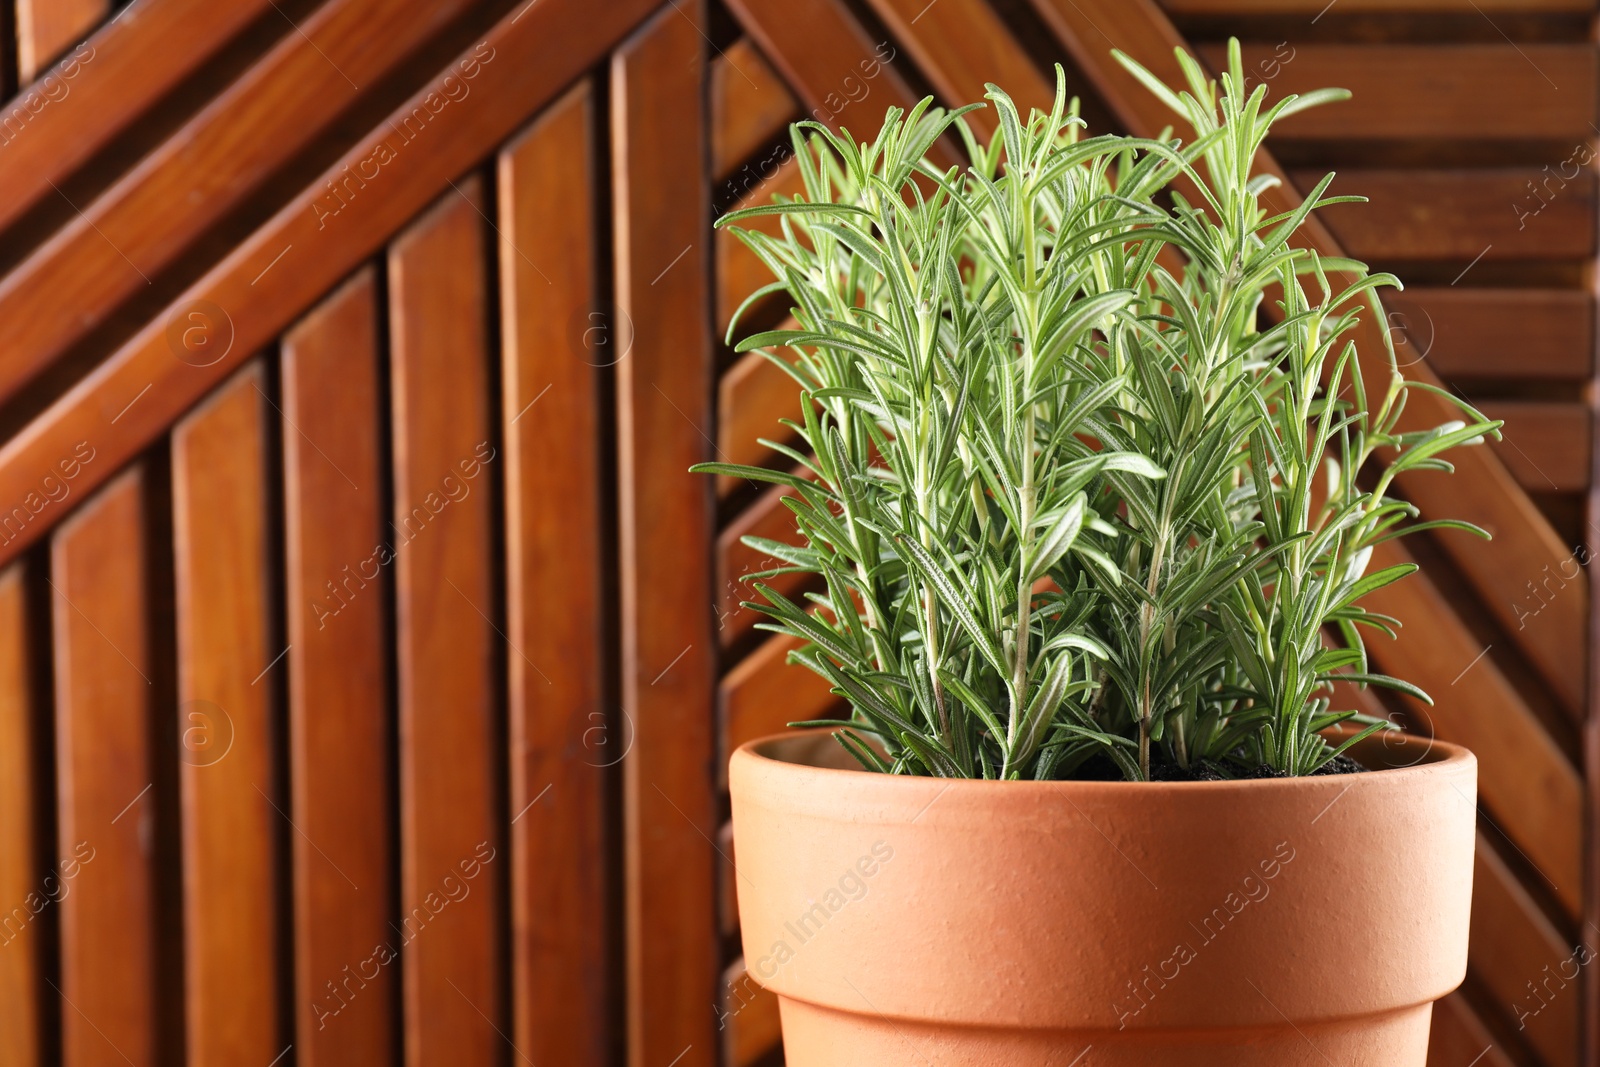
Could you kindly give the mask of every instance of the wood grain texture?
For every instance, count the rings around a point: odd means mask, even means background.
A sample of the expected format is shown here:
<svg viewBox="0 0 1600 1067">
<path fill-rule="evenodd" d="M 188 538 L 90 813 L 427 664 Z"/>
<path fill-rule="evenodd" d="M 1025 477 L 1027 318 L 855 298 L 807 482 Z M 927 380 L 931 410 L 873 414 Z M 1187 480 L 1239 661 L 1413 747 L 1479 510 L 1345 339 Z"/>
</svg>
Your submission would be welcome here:
<svg viewBox="0 0 1600 1067">
<path fill-rule="evenodd" d="M 726 336 L 735 313 L 753 292 L 774 280 L 771 272 L 755 253 L 737 237 L 732 228 L 716 230 L 713 239 L 715 246 L 717 326 L 719 336 Z M 789 155 L 729 210 L 737 210 L 772 203 L 777 196 L 791 199 L 805 195 L 804 179 L 798 163 Z M 749 218 L 739 225 L 744 229 L 776 235 L 780 232 L 779 215 Z M 732 336 L 734 342 L 755 332 L 762 325 L 757 317 L 742 318 Z M 781 295 L 775 298 L 780 301 L 788 299 Z"/>
<path fill-rule="evenodd" d="M 1481 254 L 1484 260 L 1575 259 L 1591 257 L 1595 251 L 1595 176 L 1590 168 L 1568 182 L 1531 167 L 1463 170 L 1341 170 L 1327 194 L 1366 196 L 1368 203 L 1341 204 L 1319 210 L 1319 217 L 1349 255 L 1370 261 L 1417 260 L 1459 260 L 1464 267 Z M 1310 190 L 1327 171 L 1298 169 L 1288 173 L 1299 190 Z"/>
<path fill-rule="evenodd" d="M 260 361 L 250 363 L 174 429 L 172 443 L 179 717 L 182 740 L 180 774 L 184 901 L 186 1033 L 188 1062 L 200 1067 L 272 1060 L 289 1041 L 279 1030 L 277 869 L 287 858 L 277 854 L 277 840 L 288 808 L 276 785 L 275 659 L 283 650 L 270 645 L 264 375 Z"/>
<path fill-rule="evenodd" d="M 50 545 L 58 803 L 56 852 L 63 878 L 77 864 L 70 891 L 59 901 L 62 1062 L 68 1067 L 120 1063 L 153 1064 L 158 1050 L 156 936 L 152 723 L 151 640 L 146 607 L 144 473 L 138 466 L 122 474 L 64 523 Z M 82 454 L 67 458 L 92 466 L 103 459 L 88 445 Z"/>
<path fill-rule="evenodd" d="M 37 478 L 92 428 L 104 461 L 85 468 L 79 482 L 84 491 L 102 482 L 141 449 L 164 434 L 174 420 L 326 293 L 477 160 L 481 160 L 656 5 L 650 0 L 620 0 L 597 7 L 575 0 L 545 0 L 501 20 L 482 42 L 462 54 L 445 74 L 475 60 L 478 73 L 469 96 L 448 105 L 449 120 L 428 124 L 416 145 L 401 148 L 405 165 L 384 168 L 384 195 L 354 198 L 340 211 L 334 236 L 321 233 L 314 205 L 328 194 L 324 183 L 384 152 L 397 127 L 442 84 L 442 76 L 362 138 L 310 188 L 304 190 L 85 378 L 0 446 L 0 508 L 16 507 L 33 489 Z M 201 301 L 224 311 L 231 344 L 218 360 L 202 367 L 178 360 L 167 335 L 170 322 L 182 326 Z M 0 564 L 7 562 L 46 531 L 49 523 L 33 523 L 0 546 Z M 565 43 L 559 50 L 548 47 L 557 38 Z"/>
<path fill-rule="evenodd" d="M 1587 405 L 1575 402 L 1491 401 L 1481 407 L 1488 418 L 1503 420 L 1502 441 L 1492 443 L 1501 458 L 1529 492 L 1577 493 L 1586 490 L 1590 482 L 1592 439 L 1591 412 Z"/>
<path fill-rule="evenodd" d="M 498 925 L 503 843 L 496 763 L 504 744 L 496 675 L 499 664 L 491 500 L 498 470 L 490 420 L 485 219 L 482 184 L 475 176 L 460 183 L 396 240 L 388 256 L 393 405 L 394 509 L 402 858 L 401 898 L 406 1062 L 415 1065 L 447 1061 L 467 1067 L 497 1063 L 503 1051 L 503 930 Z"/>
<path fill-rule="evenodd" d="M 1400 292 L 1385 292 L 1383 298 L 1400 361 L 1405 364 L 1424 358 L 1442 378 L 1471 377 L 1566 382 L 1587 381 L 1593 370 L 1595 342 L 1595 308 L 1592 296 L 1579 291 L 1410 287 Z"/>
<path fill-rule="evenodd" d="M 601 522 L 604 481 L 600 451 L 602 360 L 581 343 L 598 302 L 594 187 L 594 89 L 584 80 L 501 152 L 498 162 L 503 391 L 510 700 L 513 1022 L 515 1047 L 532 1062 L 601 1067 L 609 1061 L 611 1037 L 622 1021 L 614 1016 L 607 888 L 619 874 L 609 862 L 608 793 L 612 765 L 627 738 L 609 722 L 606 701 L 605 531 Z"/>
<path fill-rule="evenodd" d="M 1499 459 L 1488 449 L 1458 449 L 1450 455 L 1458 473 L 1449 479 L 1426 471 L 1400 475 L 1399 486 L 1427 518 L 1460 517 L 1493 533 L 1493 543 L 1467 537 L 1443 537 L 1438 542 L 1477 590 L 1488 609 L 1519 650 L 1552 687 L 1568 713 L 1577 716 L 1584 703 L 1584 642 L 1590 601 L 1587 576 L 1581 571 L 1569 584 L 1568 594 L 1530 620 L 1516 609 L 1528 576 L 1562 566 L 1572 553 Z M 1033 6 L 1129 132 L 1152 137 L 1173 121 L 1166 108 L 1106 52 L 1110 45 L 1121 47 L 1167 83 L 1180 85 L 1183 76 L 1172 50 L 1186 43 L 1152 0 L 1032 0 Z M 1516 224 L 1502 172 L 1484 172 L 1463 183 L 1447 173 L 1442 180 L 1456 191 L 1499 188 L 1487 209 L 1496 213 L 1496 233 Z M 1371 388 L 1387 379 L 1381 331 L 1387 325 L 1363 320 L 1354 333 Z M 1407 430 L 1454 420 L 1457 412 L 1441 398 L 1417 392 L 1411 396 L 1400 429 Z M 1294 185 L 1265 150 L 1257 156 L 1257 170 L 1282 177 L 1285 183 L 1264 197 L 1264 206 L 1277 213 L 1300 203 Z M 1292 239 L 1332 256 L 1345 252 L 1329 227 L 1313 216 Z M 1585 224 L 1570 234 L 1557 235 L 1556 248 L 1592 247 L 1592 227 Z M 1409 377 L 1434 386 L 1444 386 L 1424 361 L 1405 368 Z M 1425 185 L 1410 186 L 1406 203 L 1437 210 Z M 1369 171 L 1343 182 L 1344 191 L 1377 190 L 1367 178 L 1384 172 Z M 1576 195 L 1565 198 L 1565 210 L 1587 219 L 1593 208 L 1574 207 Z M 1476 232 L 1447 219 L 1442 226 L 1456 234 Z M 1526 560 L 1526 573 L 1505 566 L 1505 559 Z M 1549 208 L 1535 222 L 1547 227 L 1556 216 Z M 1593 188 L 1592 181 L 1568 190 L 1578 195 Z M 1377 233 L 1372 243 L 1400 243 Z M 1469 259 L 1484 247 L 1480 244 L 1462 258 Z M 1397 192 L 1403 183 L 1395 179 L 1389 189 Z M 1434 249 L 1450 240 L 1439 236 Z"/>
<path fill-rule="evenodd" d="M 480 0 L 420 0 L 400 6 L 386 0 L 330 0 L 127 174 L 79 212 L 0 283 L 0 399 L 11 394 L 162 271 L 199 235 L 253 192 L 271 174 L 328 129 L 364 86 L 382 78 L 395 63 Z M 336 228 L 326 239 L 335 241 L 342 205 L 362 196 L 383 196 L 383 169 L 373 163 L 337 173 L 319 186 L 312 210 L 321 229 Z M 457 75 L 451 97 L 472 88 Z M 448 116 L 449 97 L 437 97 L 442 122 Z"/>
<path fill-rule="evenodd" d="M 375 272 L 366 267 L 287 332 L 281 345 L 283 466 L 285 486 L 286 595 L 292 816 L 300 832 L 293 835 L 295 1043 L 303 1067 L 333 1067 L 365 1059 L 388 1063 L 395 1059 L 397 968 L 376 947 L 392 944 L 392 817 L 388 806 L 392 785 L 387 619 L 393 573 L 392 536 L 385 520 L 377 298 Z"/>
<path fill-rule="evenodd" d="M 710 62 L 710 86 L 712 173 L 717 180 L 737 181 L 739 167 L 762 149 L 781 137 L 786 127 L 800 109 L 798 102 L 755 45 L 746 38 L 741 38 L 722 51 Z"/>
<path fill-rule="evenodd" d="M 30 687 L 32 645 L 40 636 L 30 634 L 23 565 L 15 564 L 0 573 L 0 903 L 0 980 L 0 1062 L 25 1067 L 42 1067 L 41 997 L 46 944 L 36 918 L 54 903 L 60 892 L 57 872 L 40 869 L 38 831 L 47 797 L 41 795 L 43 777 L 34 765 L 38 732 L 45 724 Z"/>
<path fill-rule="evenodd" d="M 1565 944 L 1558 930 L 1544 915 L 1480 832 L 1474 871 L 1470 933 L 1471 955 L 1469 970 L 1478 977 L 1495 1005 L 1550 1067 L 1578 1067 L 1579 999 L 1576 980 L 1584 968 L 1583 960 L 1593 961 L 1596 937 L 1585 938 L 1589 950 L 1580 956 L 1576 946 Z"/>
<path fill-rule="evenodd" d="M 635 326 L 634 349 L 617 367 L 617 401 L 623 710 L 636 736 L 624 766 L 624 820 L 626 977 L 630 1067 L 653 1067 L 678 1060 L 679 1067 L 710 1067 L 718 1058 L 712 1010 L 719 967 L 716 949 L 711 836 L 716 829 L 711 768 L 715 649 L 711 612 L 712 480 L 686 469 L 712 456 L 712 358 L 705 256 L 709 220 L 702 209 L 706 133 L 701 124 L 704 66 L 685 59 L 703 51 L 704 7 L 697 1 L 662 10 L 616 53 L 611 70 L 617 307 Z"/>
<path fill-rule="evenodd" d="M 110 0 L 16 0 L 16 37 L 19 79 L 25 84 L 32 82 L 40 73 L 73 45 L 83 39 L 109 12 Z"/>
<path fill-rule="evenodd" d="M 0 226 L 9 225 L 47 194 L 55 195 L 53 187 L 119 134 L 136 116 L 216 54 L 238 31 L 270 7 L 270 0 L 232 0 L 224 5 L 208 0 L 137 0 L 5 105 L 0 118 Z M 29 0 L 41 9 L 53 6 L 58 0 Z M 159 52 L 162 62 L 148 61 Z"/>
<path fill-rule="evenodd" d="M 1350 100 L 1310 109 L 1274 125 L 1273 138 L 1427 139 L 1562 139 L 1575 144 L 1591 138 L 1598 62 L 1594 49 L 1576 44 L 1311 44 L 1251 42 L 1240 49 L 1249 86 L 1268 84 L 1268 103 L 1332 85 L 1352 91 Z M 1226 43 L 1199 45 L 1198 54 L 1214 72 L 1227 69 Z"/>
</svg>

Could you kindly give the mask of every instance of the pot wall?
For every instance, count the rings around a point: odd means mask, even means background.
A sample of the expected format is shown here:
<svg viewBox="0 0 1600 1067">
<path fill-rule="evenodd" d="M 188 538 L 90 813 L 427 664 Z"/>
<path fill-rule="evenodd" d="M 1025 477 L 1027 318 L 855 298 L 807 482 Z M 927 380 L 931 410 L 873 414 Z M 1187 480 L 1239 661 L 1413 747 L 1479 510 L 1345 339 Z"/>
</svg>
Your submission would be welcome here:
<svg viewBox="0 0 1600 1067">
<path fill-rule="evenodd" d="M 924 1044 L 968 1038 L 1021 1042 L 1014 1063 L 1041 1064 L 1075 1034 L 1101 1050 L 1090 1063 L 1116 1063 L 1109 1049 L 1172 1044 L 1195 1051 L 1209 1044 L 1234 1053 L 1256 1041 L 1267 1063 L 1293 1063 L 1291 1052 L 1266 1049 L 1269 1033 L 1316 1029 L 1326 1045 L 1341 1045 L 1351 1019 L 1364 1019 L 1384 1052 L 1358 1036 L 1342 1063 L 1421 1064 L 1430 1005 L 1464 978 L 1474 836 L 1476 761 L 1462 749 L 1414 740 L 1370 739 L 1359 754 L 1370 766 L 1413 764 L 1361 775 L 1223 783 L 958 782 L 874 775 L 846 769 L 831 737 L 757 741 L 734 754 L 730 769 L 745 961 L 753 977 L 782 996 L 790 1064 L 901 1063 L 888 1051 L 856 1061 L 839 1057 L 877 1032 L 889 1046 L 917 1033 Z M 843 1027 L 858 1031 L 836 1049 L 815 1035 Z M 1010 1059 L 955 1057 L 938 1063 L 1005 1063 Z"/>
</svg>

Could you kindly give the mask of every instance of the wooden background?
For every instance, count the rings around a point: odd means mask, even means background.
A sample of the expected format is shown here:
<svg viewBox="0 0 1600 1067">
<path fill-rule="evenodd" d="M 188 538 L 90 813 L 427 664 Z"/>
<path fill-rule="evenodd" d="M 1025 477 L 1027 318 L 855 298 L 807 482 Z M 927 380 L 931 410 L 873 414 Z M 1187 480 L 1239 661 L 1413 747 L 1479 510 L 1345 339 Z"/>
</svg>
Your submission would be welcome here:
<svg viewBox="0 0 1600 1067">
<path fill-rule="evenodd" d="M 777 461 L 754 441 L 795 405 L 782 377 L 720 342 L 731 308 L 763 278 L 758 263 L 709 225 L 719 211 L 795 187 L 783 127 L 805 114 L 864 133 L 925 92 L 961 104 L 999 80 L 1025 105 L 1047 102 L 1050 63 L 1066 61 L 1094 128 L 1154 135 L 1169 118 L 1107 58 L 1114 44 L 1172 78 L 1171 47 L 1185 42 L 1213 65 L 1234 33 L 1270 93 L 1342 84 L 1356 99 L 1286 122 L 1271 159 L 1295 192 L 1330 168 L 1370 206 L 1334 209 L 1306 237 L 1406 277 L 1388 324 L 1414 377 L 1456 389 L 1508 423 L 1505 442 L 1461 456 L 1458 477 L 1413 476 L 1401 488 L 1426 512 L 1468 517 L 1496 533 L 1490 546 L 1453 536 L 1410 545 L 1425 570 L 1379 605 L 1409 624 L 1382 662 L 1437 695 L 1432 715 L 1398 700 L 1379 708 L 1479 752 L 1482 806 L 1469 979 L 1435 1014 L 1437 1067 L 1597 1064 L 1595 817 L 1600 750 L 1589 671 L 1595 313 L 1597 79 L 1593 3 L 1558 0 L 236 0 L 4 0 L 0 19 L 0 567 L 0 1065 L 500 1064 L 701 1067 L 780 1063 L 775 1006 L 742 976 L 722 766 L 730 746 L 822 709 L 831 698 L 739 609 L 738 576 L 759 563 L 736 538 L 785 528 L 775 495 L 685 474 L 695 460 Z M 775 324 L 784 308 L 762 306 L 748 325 Z"/>
</svg>

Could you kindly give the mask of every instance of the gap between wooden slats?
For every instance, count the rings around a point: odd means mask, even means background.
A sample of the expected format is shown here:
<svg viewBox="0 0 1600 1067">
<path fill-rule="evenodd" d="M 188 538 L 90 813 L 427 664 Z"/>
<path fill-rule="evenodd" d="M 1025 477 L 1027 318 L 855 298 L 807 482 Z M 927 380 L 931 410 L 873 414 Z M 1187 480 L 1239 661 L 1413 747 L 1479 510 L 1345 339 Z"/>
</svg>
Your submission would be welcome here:
<svg viewBox="0 0 1600 1067">
<path fill-rule="evenodd" d="M 396 1050 L 399 973 L 392 917 L 398 912 L 391 885 L 393 827 L 388 627 L 393 575 L 393 536 L 386 520 L 386 474 L 383 457 L 377 279 L 368 266 L 292 327 L 282 342 L 282 437 L 284 454 L 289 705 L 293 836 L 295 1041 L 300 1067 L 334 1067 L 363 1060 L 391 1062 Z"/>
<path fill-rule="evenodd" d="M 713 480 L 686 472 L 691 463 L 712 458 L 712 347 L 706 279 L 709 220 L 705 206 L 704 47 L 705 7 L 697 0 L 687 0 L 659 12 L 616 53 L 611 70 L 617 306 L 635 328 L 632 352 L 617 365 L 623 710 L 636 735 L 624 767 L 625 921 L 630 1067 L 710 1067 L 717 1059 L 714 1019 L 718 963 L 712 835 L 716 827 L 710 762 L 714 757 L 713 704 L 716 661 L 710 562 Z"/>
<path fill-rule="evenodd" d="M 289 858 L 278 851 L 289 809 L 273 770 L 279 763 L 276 691 L 281 679 L 280 647 L 273 647 L 269 614 L 269 537 L 266 492 L 266 397 L 260 360 L 246 366 L 174 429 L 172 446 L 179 697 L 185 938 L 185 986 L 188 1062 L 196 1067 L 221 1067 L 242 1062 L 271 1061 L 289 1042 L 280 1029 L 278 870 Z"/>
<path fill-rule="evenodd" d="M 515 1049 L 533 1063 L 603 1067 L 622 1022 L 612 1011 L 617 980 L 612 957 L 608 890 L 622 874 L 613 863 L 608 799 L 631 732 L 607 707 L 608 619 L 604 509 L 608 483 L 601 437 L 610 427 L 601 410 L 609 360 L 583 342 L 601 322 L 596 239 L 596 105 L 594 85 L 585 79 L 500 152 L 498 170 L 506 520 L 510 720 L 513 1014 Z"/>
<path fill-rule="evenodd" d="M 394 474 L 402 814 L 401 928 L 406 1056 L 410 1062 L 448 1062 L 468 1067 L 498 1063 L 503 1051 L 505 931 L 499 927 L 505 849 L 498 768 L 504 744 L 498 675 L 503 663 L 494 616 L 498 613 L 491 503 L 500 460 L 491 426 L 483 182 L 475 177 L 461 181 L 393 243 L 389 255 Z"/>
</svg>

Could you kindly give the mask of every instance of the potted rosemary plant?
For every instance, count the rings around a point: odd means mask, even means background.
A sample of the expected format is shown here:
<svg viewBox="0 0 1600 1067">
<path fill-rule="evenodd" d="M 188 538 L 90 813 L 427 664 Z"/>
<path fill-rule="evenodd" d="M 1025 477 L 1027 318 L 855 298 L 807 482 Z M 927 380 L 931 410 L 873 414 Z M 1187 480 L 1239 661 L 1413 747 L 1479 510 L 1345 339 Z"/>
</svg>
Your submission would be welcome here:
<svg viewBox="0 0 1600 1067">
<path fill-rule="evenodd" d="M 801 639 L 791 659 L 827 677 L 851 711 L 821 731 L 756 742 L 734 753 L 730 774 L 746 967 L 780 997 L 791 1066 L 1079 1064 L 1113 1065 L 1322 1063 L 1422 1067 L 1432 1003 L 1464 978 L 1477 766 L 1469 752 L 1408 737 L 1333 702 L 1335 682 L 1420 691 L 1368 668 L 1364 633 L 1398 626 L 1360 601 L 1413 568 L 1370 565 L 1380 543 L 1427 526 L 1389 487 L 1405 468 L 1449 468 L 1440 454 L 1497 430 L 1474 411 L 1425 433 L 1397 429 L 1407 390 L 1390 350 L 1385 381 L 1367 381 L 1349 332 L 1394 279 L 1293 246 L 1294 232 L 1326 197 L 1330 174 L 1293 213 L 1268 217 L 1251 164 L 1274 119 L 1343 94 L 1332 90 L 1264 105 L 1264 86 L 1247 96 L 1237 44 L 1219 86 L 1181 53 L 1191 83 L 1181 95 L 1122 58 L 1195 129 L 1192 142 L 1084 135 L 1060 78 L 1053 112 L 1025 117 L 991 85 L 997 133 L 984 143 L 959 111 L 893 109 L 871 144 L 807 121 L 792 132 L 806 196 L 725 216 L 781 215 L 778 234 L 737 231 L 778 279 L 756 295 L 787 293 L 798 328 L 746 338 L 797 379 L 801 401 L 786 440 L 765 442 L 794 462 L 789 472 L 711 463 L 697 469 L 786 485 L 800 543 L 752 542 L 782 565 L 753 578 L 768 628 Z M 800 603 L 764 583 L 790 570 L 812 576 Z M 940 139 L 965 146 L 966 165 L 940 168 L 929 157 Z"/>
</svg>

